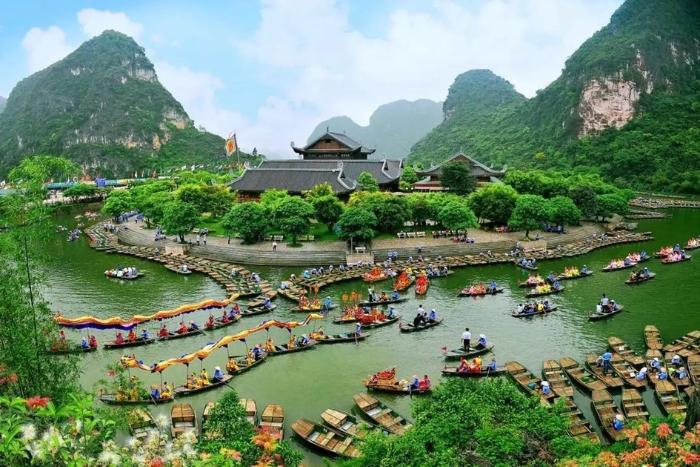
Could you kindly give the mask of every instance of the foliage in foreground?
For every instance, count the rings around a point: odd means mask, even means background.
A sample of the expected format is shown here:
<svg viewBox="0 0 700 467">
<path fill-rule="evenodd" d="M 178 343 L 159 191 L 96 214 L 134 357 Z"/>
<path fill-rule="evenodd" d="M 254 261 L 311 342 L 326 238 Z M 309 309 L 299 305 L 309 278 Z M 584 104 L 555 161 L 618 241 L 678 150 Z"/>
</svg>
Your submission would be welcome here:
<svg viewBox="0 0 700 467">
<path fill-rule="evenodd" d="M 565 419 L 559 416 L 560 407 L 549 409 L 542 406 L 537 398 L 528 398 L 513 384 L 504 380 L 488 380 L 480 382 L 471 380 L 451 379 L 443 382 L 435 390 L 432 397 L 418 400 L 413 406 L 413 413 L 416 419 L 415 426 L 402 437 L 371 436 L 362 447 L 364 457 L 343 462 L 342 467 L 401 467 L 409 465 L 428 467 L 455 467 L 467 465 L 482 465 L 486 460 L 496 466 L 521 466 L 552 465 L 559 459 L 566 457 L 594 456 L 598 451 L 598 447 L 589 442 L 577 443 L 567 435 Z"/>
</svg>

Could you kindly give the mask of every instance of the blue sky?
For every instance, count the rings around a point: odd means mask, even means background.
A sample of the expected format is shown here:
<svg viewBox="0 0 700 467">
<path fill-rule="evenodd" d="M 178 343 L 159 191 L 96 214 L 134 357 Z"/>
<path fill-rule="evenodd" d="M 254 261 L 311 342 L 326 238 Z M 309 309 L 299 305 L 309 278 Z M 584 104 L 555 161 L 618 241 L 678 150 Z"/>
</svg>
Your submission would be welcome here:
<svg viewBox="0 0 700 467">
<path fill-rule="evenodd" d="M 450 84 L 458 74 L 473 68 L 488 68 L 512 82 L 520 92 L 530 97 L 557 77 L 567 57 L 590 35 L 605 25 L 622 0 L 216 0 L 201 2 L 179 0 L 129 1 L 35 0 L 4 5 L 0 26 L 0 95 L 7 96 L 17 81 L 65 56 L 86 40 L 107 29 L 117 29 L 135 38 L 146 50 L 163 84 L 177 97 L 197 124 L 222 135 L 236 129 L 240 145 L 249 150 L 253 147 L 289 157 L 289 141 L 303 142 L 319 121 L 337 115 L 347 115 L 362 125 L 379 105 L 399 99 L 444 99 Z"/>
</svg>

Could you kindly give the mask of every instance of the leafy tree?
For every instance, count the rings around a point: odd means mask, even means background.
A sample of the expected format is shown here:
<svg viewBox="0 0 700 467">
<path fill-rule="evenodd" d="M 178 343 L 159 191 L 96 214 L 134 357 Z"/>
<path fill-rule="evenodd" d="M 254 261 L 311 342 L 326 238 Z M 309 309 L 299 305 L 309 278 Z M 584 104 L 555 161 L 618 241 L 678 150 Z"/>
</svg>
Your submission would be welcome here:
<svg viewBox="0 0 700 467">
<path fill-rule="evenodd" d="M 469 165 L 458 161 L 453 161 L 442 165 L 440 178 L 441 182 L 441 185 L 452 193 L 463 196 L 467 195 L 475 190 L 477 185 L 476 178 L 472 175 Z"/>
<path fill-rule="evenodd" d="M 267 207 L 271 211 L 275 211 L 281 202 L 286 200 L 290 197 L 286 190 L 269 189 L 262 193 L 260 199 L 260 203 Z"/>
<path fill-rule="evenodd" d="M 548 200 L 547 200 L 549 215 L 547 220 L 554 222 L 557 226 L 562 225 L 578 225 L 580 221 L 581 213 L 574 203 L 570 198 L 562 196 L 557 196 Z"/>
<path fill-rule="evenodd" d="M 327 196 L 333 196 L 334 194 L 333 190 L 330 184 L 326 182 L 315 185 L 311 190 L 309 190 L 303 193 L 304 197 L 307 201 L 311 202 L 315 199 Z"/>
<path fill-rule="evenodd" d="M 252 202 L 235 204 L 223 218 L 221 224 L 227 234 L 239 234 L 243 239 L 244 243 L 249 244 L 257 242 L 270 226 L 270 213 L 268 208 L 260 203 Z"/>
<path fill-rule="evenodd" d="M 390 195 L 386 195 L 377 199 L 371 208 L 377 218 L 377 226 L 381 231 L 393 233 L 403 228 L 405 223 L 410 220 L 411 216 L 407 200 L 403 197 L 399 197 Z"/>
<path fill-rule="evenodd" d="M 113 190 L 109 195 L 106 200 L 101 211 L 102 213 L 111 217 L 116 218 L 132 210 L 134 204 L 130 192 L 123 190 Z"/>
<path fill-rule="evenodd" d="M 583 217 L 591 218 L 596 215 L 597 210 L 596 203 L 596 193 L 590 185 L 578 185 L 570 190 L 570 196 L 574 203 L 579 209 Z"/>
<path fill-rule="evenodd" d="M 146 222 L 149 227 L 153 224 L 158 225 L 162 222 L 165 206 L 173 200 L 172 194 L 168 192 L 164 192 L 160 191 L 152 194 L 145 199 L 140 205 L 139 211 L 145 216 Z"/>
<path fill-rule="evenodd" d="M 490 184 L 485 187 L 472 193 L 468 198 L 467 203 L 477 216 L 482 219 L 488 219 L 497 224 L 506 224 L 510 218 L 516 203 L 518 195 L 514 188 L 508 185 L 496 184 Z"/>
<path fill-rule="evenodd" d="M 404 168 L 400 180 L 406 183 L 410 186 L 419 181 L 419 178 L 413 166 L 409 165 Z"/>
<path fill-rule="evenodd" d="M 63 191 L 63 196 L 69 198 L 77 199 L 82 197 L 89 198 L 94 198 L 96 194 L 97 190 L 95 185 L 80 183 L 78 183 Z"/>
<path fill-rule="evenodd" d="M 289 197 L 280 202 L 274 211 L 275 226 L 288 235 L 292 235 L 292 245 L 297 245 L 297 236 L 308 232 L 310 225 L 310 219 L 314 214 L 314 210 L 311 204 L 298 197 Z"/>
<path fill-rule="evenodd" d="M 319 197 L 313 198 L 310 200 L 314 210 L 314 215 L 317 221 L 325 224 L 329 232 L 332 232 L 333 226 L 338 220 L 343 211 L 344 207 L 335 195 L 327 195 Z"/>
<path fill-rule="evenodd" d="M 196 207 L 197 211 L 201 214 L 202 213 L 207 212 L 207 196 L 203 190 L 203 186 L 198 184 L 186 184 L 180 186 L 175 193 L 175 199 L 181 202 L 190 204 Z"/>
<path fill-rule="evenodd" d="M 629 210 L 629 206 L 627 201 L 622 197 L 616 194 L 604 194 L 596 197 L 596 216 L 601 217 L 603 222 L 604 222 L 606 218 L 610 217 L 616 214 L 625 215 Z"/>
<path fill-rule="evenodd" d="M 337 223 L 338 230 L 337 233 L 338 237 L 345 240 L 355 240 L 353 239 L 367 240 L 373 238 L 376 232 L 374 228 L 377 224 L 377 219 L 373 212 L 362 208 L 354 207 L 346 210 L 342 213 Z"/>
<path fill-rule="evenodd" d="M 236 194 L 230 191 L 228 187 L 220 185 L 203 185 L 202 190 L 205 197 L 206 203 L 204 210 L 199 212 L 209 212 L 213 217 L 218 218 L 222 216 L 228 212 L 237 199 Z"/>
<path fill-rule="evenodd" d="M 443 207 L 439 212 L 438 218 L 443 227 L 450 230 L 455 230 L 468 231 L 469 228 L 478 228 L 478 221 L 473 211 L 464 204 L 456 201 L 452 201 Z"/>
<path fill-rule="evenodd" d="M 437 217 L 429 202 L 429 196 L 425 194 L 413 194 L 408 197 L 408 206 L 411 213 L 411 219 L 415 227 L 416 226 L 424 224 L 427 220 L 436 218 Z"/>
<path fill-rule="evenodd" d="M 193 230 L 199 222 L 199 213 L 196 207 L 192 204 L 176 200 L 165 205 L 161 223 L 167 234 L 177 234 L 181 242 L 185 242 L 185 235 Z"/>
<path fill-rule="evenodd" d="M 46 353 L 53 346 L 59 331 L 55 315 L 43 297 L 42 290 L 52 285 L 47 279 L 46 270 L 54 259 L 46 254 L 46 244 L 55 242 L 54 227 L 50 219 L 51 207 L 44 204 L 46 189 L 44 183 L 49 177 L 77 172 L 78 168 L 65 159 L 45 156 L 25 158 L 19 166 L 10 172 L 9 180 L 16 191 L 0 199 L 0 225 L 4 227 L 0 239 L 0 320 L 3 324 L 0 328 L 0 395 L 30 397 L 38 394 L 49 397 L 59 403 L 68 401 L 71 393 L 79 391 L 80 365 L 74 355 L 53 355 L 47 358 Z M 2 441 L 7 445 L 8 441 L 6 432 Z"/>
<path fill-rule="evenodd" d="M 542 197 L 537 195 L 519 195 L 509 223 L 510 226 L 517 230 L 526 230 L 525 236 L 529 239 L 529 231 L 541 228 L 541 223 L 549 217 L 548 205 L 546 200 Z"/>
<path fill-rule="evenodd" d="M 374 177 L 368 172 L 363 172 L 358 176 L 358 180 L 357 180 L 363 191 L 372 192 L 379 192 L 379 187 L 378 183 Z"/>
</svg>

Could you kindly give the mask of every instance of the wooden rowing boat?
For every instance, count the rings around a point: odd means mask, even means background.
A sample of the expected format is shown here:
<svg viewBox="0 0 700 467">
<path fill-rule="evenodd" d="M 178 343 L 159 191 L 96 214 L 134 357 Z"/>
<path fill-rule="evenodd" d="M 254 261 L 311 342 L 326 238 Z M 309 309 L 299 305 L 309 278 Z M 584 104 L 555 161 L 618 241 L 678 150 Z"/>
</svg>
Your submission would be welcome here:
<svg viewBox="0 0 700 467">
<path fill-rule="evenodd" d="M 167 269 L 178 274 L 185 275 L 193 274 L 192 273 L 193 271 L 189 269 L 185 271 L 185 270 L 182 269 L 182 265 L 178 266 L 174 264 L 170 263 L 167 263 L 163 266 Z"/>
<path fill-rule="evenodd" d="M 637 262 L 633 262 L 629 264 L 617 267 L 612 267 L 609 265 L 603 268 L 602 269 L 603 272 L 610 272 L 627 269 L 633 268 L 637 266 Z"/>
<path fill-rule="evenodd" d="M 525 265 L 514 260 L 513 263 L 515 266 L 524 269 L 534 271 L 538 270 L 538 267 L 536 266 L 531 266 Z"/>
<path fill-rule="evenodd" d="M 138 440 L 142 440 L 148 437 L 151 430 L 156 426 L 153 418 L 149 411 L 139 408 L 131 411 L 127 416 L 128 427 L 131 435 Z"/>
<path fill-rule="evenodd" d="M 394 283 L 394 290 L 401 291 L 408 289 L 412 285 L 414 284 L 416 280 L 415 276 L 410 276 L 404 275 L 407 273 L 402 273 L 397 279 Z"/>
<path fill-rule="evenodd" d="M 588 316 L 589 321 L 595 321 L 609 318 L 617 314 L 622 312 L 625 306 L 617 305 L 617 309 L 607 312 L 604 311 L 600 313 L 597 312 L 589 313 Z"/>
<path fill-rule="evenodd" d="M 646 325 L 644 329 L 644 335 L 645 343 L 648 349 L 655 350 L 659 350 L 663 348 L 663 345 L 660 333 L 657 328 L 653 325 Z"/>
<path fill-rule="evenodd" d="M 249 366 L 246 358 L 237 359 L 236 357 L 230 357 L 226 367 L 227 371 L 230 375 L 237 375 L 245 372 L 260 364 L 264 363 L 268 356 L 268 352 L 262 351 L 259 358 L 257 360 L 253 359 Z M 232 360 L 235 364 L 235 367 L 231 364 Z"/>
<path fill-rule="evenodd" d="M 673 368 L 677 368 L 684 367 L 684 363 L 681 362 L 679 365 L 675 366 L 672 361 L 674 354 L 670 352 L 666 352 L 664 355 L 664 363 L 669 375 L 669 380 L 679 388 L 679 390 L 690 385 L 691 381 L 689 376 L 683 379 L 677 378 L 675 371 L 672 375 L 670 370 Z"/>
<path fill-rule="evenodd" d="M 140 346 L 145 345 L 153 343 L 157 340 L 155 337 L 150 337 L 145 339 L 140 337 L 133 341 L 126 340 L 121 343 L 117 343 L 116 341 L 106 342 L 102 345 L 106 349 L 115 349 Z"/>
<path fill-rule="evenodd" d="M 625 416 L 630 422 L 635 421 L 648 421 L 649 415 L 641 395 L 636 389 L 630 388 L 624 388 L 622 391 L 622 408 Z"/>
<path fill-rule="evenodd" d="M 210 331 L 211 331 L 226 327 L 236 324 L 241 318 L 241 315 L 236 315 L 234 319 L 230 319 L 225 323 L 222 318 L 216 318 L 212 326 L 209 326 L 205 323 L 204 329 Z"/>
<path fill-rule="evenodd" d="M 267 313 L 274 311 L 277 307 L 277 305 L 273 305 L 267 306 L 261 305 L 259 306 L 249 307 L 249 308 L 240 312 L 240 317 L 245 317 L 254 316 Z"/>
<path fill-rule="evenodd" d="M 542 386 L 542 380 L 536 376 L 519 363 L 515 361 L 505 363 L 508 372 L 511 376 L 521 387 L 526 393 L 537 395 L 543 403 L 549 405 L 556 395 L 552 390 L 548 394 L 544 394 L 541 390 Z"/>
<path fill-rule="evenodd" d="M 405 333 L 415 332 L 422 331 L 431 327 L 437 326 L 442 323 L 444 319 L 443 317 L 439 317 L 434 321 L 426 321 L 424 325 L 419 326 L 415 326 L 411 323 L 400 323 L 399 326 L 400 332 Z"/>
<path fill-rule="evenodd" d="M 275 345 L 275 350 L 270 352 L 269 351 L 270 355 L 280 355 L 284 354 L 291 353 L 313 349 L 318 342 L 314 339 L 309 339 L 309 343 L 305 345 L 296 345 L 290 349 L 287 344 Z"/>
<path fill-rule="evenodd" d="M 488 289 L 488 288 L 483 292 L 479 292 L 469 293 L 466 288 L 458 293 L 458 296 L 467 297 L 474 297 L 492 295 L 504 292 L 504 288 Z"/>
<path fill-rule="evenodd" d="M 644 277 L 640 279 L 633 280 L 628 278 L 625 282 L 626 284 L 631 285 L 640 284 L 651 280 L 655 278 L 656 277 L 656 273 L 652 273 L 650 272 L 648 277 Z"/>
<path fill-rule="evenodd" d="M 330 307 L 326 307 L 325 305 L 321 305 L 316 307 L 299 307 L 299 306 L 291 308 L 291 310 L 296 312 L 315 313 L 332 310 L 339 306 L 333 303 Z"/>
<path fill-rule="evenodd" d="M 321 449 L 328 453 L 345 457 L 352 458 L 360 457 L 361 453 L 355 444 L 355 438 L 329 430 L 323 426 L 305 419 L 299 419 L 292 424 L 292 429 L 298 436 L 311 445 Z"/>
<path fill-rule="evenodd" d="M 418 295 L 425 295 L 427 292 L 430 286 L 430 280 L 425 276 L 421 276 L 416 280 L 415 293 Z"/>
<path fill-rule="evenodd" d="M 246 420 L 254 426 L 258 425 L 257 424 L 257 406 L 255 400 L 250 398 L 240 398 L 239 403 L 243 408 L 245 412 L 246 416 Z"/>
<path fill-rule="evenodd" d="M 48 354 L 54 355 L 79 354 L 93 352 L 97 350 L 97 347 L 83 347 L 79 344 L 76 344 L 69 347 L 57 349 L 50 349 L 45 352 Z"/>
<path fill-rule="evenodd" d="M 381 402 L 369 394 L 364 393 L 360 393 L 353 396 L 355 402 L 362 412 L 381 426 L 394 434 L 401 435 L 405 434 L 406 430 L 414 426 L 398 414 L 398 413 L 387 407 Z"/>
<path fill-rule="evenodd" d="M 634 351 L 630 349 L 626 342 L 619 338 L 611 335 L 608 339 L 608 344 L 611 349 L 617 354 L 630 364 L 635 367 L 640 367 L 644 366 L 645 362 L 644 358 Z"/>
<path fill-rule="evenodd" d="M 667 257 L 661 260 L 662 265 L 663 264 L 673 264 L 688 261 L 692 259 L 692 255 L 686 255 L 684 258 L 676 260 L 672 260 Z"/>
<path fill-rule="evenodd" d="M 409 299 L 405 297 L 401 297 L 397 299 L 392 299 L 373 301 L 361 301 L 357 303 L 358 306 L 363 307 L 368 306 L 370 307 L 386 305 L 397 303 L 401 303 L 406 301 Z"/>
<path fill-rule="evenodd" d="M 700 386 L 700 354 L 694 354 L 687 357 L 687 369 L 692 381 L 695 386 Z"/>
<path fill-rule="evenodd" d="M 398 321 L 401 317 L 402 315 L 399 314 L 393 318 L 383 320 L 383 321 L 375 321 L 369 324 L 366 324 L 362 323 L 361 325 L 364 330 L 364 328 L 368 329 L 380 327 L 388 325 Z"/>
<path fill-rule="evenodd" d="M 432 393 L 432 388 L 417 389 L 412 387 L 410 382 L 405 380 L 393 381 L 391 385 L 381 380 L 377 383 L 373 383 L 367 379 L 362 379 L 363 384 L 368 390 L 408 395 L 423 394 Z"/>
<path fill-rule="evenodd" d="M 453 367 L 445 366 L 442 370 L 442 374 L 446 376 L 469 377 L 483 377 L 498 376 L 503 374 L 507 372 L 507 368 L 504 366 L 498 367 L 494 370 L 489 367 L 491 366 L 482 366 L 482 370 L 478 372 L 474 371 L 458 371 L 458 367 Z"/>
<path fill-rule="evenodd" d="M 623 379 L 617 376 L 614 370 L 609 374 L 603 374 L 603 368 L 597 366 L 596 362 L 598 358 L 597 354 L 588 353 L 586 356 L 586 363 L 590 371 L 604 383 L 609 388 L 617 388 L 622 387 L 623 383 Z"/>
<path fill-rule="evenodd" d="M 686 357 L 696 352 L 688 350 L 697 344 L 700 339 L 700 331 L 694 330 L 678 339 L 675 340 L 663 347 L 663 351 L 672 352 L 680 355 Z"/>
<path fill-rule="evenodd" d="M 196 438 L 198 434 L 198 425 L 196 415 L 190 404 L 184 403 L 182 404 L 174 404 L 171 410 L 171 434 L 173 438 L 177 438 L 188 432 L 192 432 Z"/>
<path fill-rule="evenodd" d="M 517 310 L 512 310 L 511 316 L 518 318 L 522 318 L 540 315 L 544 315 L 552 312 L 557 310 L 558 306 L 555 305 L 548 308 L 543 308 L 543 311 L 536 310 L 531 313 L 524 312 L 518 313 Z"/>
<path fill-rule="evenodd" d="M 563 403 L 564 411 L 559 415 L 567 421 L 567 432 L 570 437 L 577 440 L 581 440 L 586 439 L 594 443 L 601 443 L 601 440 L 595 431 L 592 430 L 590 423 L 586 420 L 573 398 L 557 396 L 553 401 L 553 404 Z"/>
<path fill-rule="evenodd" d="M 320 415 L 325 424 L 334 429 L 346 435 L 361 439 L 365 437 L 370 433 L 377 430 L 377 426 L 361 420 L 348 413 L 332 409 L 327 409 Z"/>
<path fill-rule="evenodd" d="M 613 423 L 617 415 L 624 416 L 610 394 L 607 390 L 597 390 L 592 392 L 592 401 L 594 409 L 600 423 L 602 431 L 612 440 L 615 441 L 621 436 L 621 431 L 616 430 L 613 426 Z"/>
<path fill-rule="evenodd" d="M 281 441 L 284 436 L 284 412 L 282 406 L 278 404 L 269 404 L 264 409 L 260 418 L 259 428 L 264 431 L 270 433 L 275 438 Z"/>
<path fill-rule="evenodd" d="M 120 277 L 116 275 L 112 275 L 107 272 L 105 272 L 105 276 L 109 278 L 121 280 L 135 280 L 144 276 L 144 273 L 140 272 L 135 275 L 126 276 L 122 276 Z"/>
<path fill-rule="evenodd" d="M 364 282 L 372 283 L 387 280 L 393 277 L 393 275 L 389 274 L 387 270 L 383 270 L 377 267 L 362 275 L 362 278 Z"/>
<path fill-rule="evenodd" d="M 687 408 L 680 398 L 677 387 L 670 380 L 657 380 L 655 387 L 655 394 L 662 406 L 664 412 L 668 415 L 680 418 L 685 416 L 686 410 Z"/>
<path fill-rule="evenodd" d="M 173 332 L 169 331 L 167 336 L 158 336 L 157 339 L 162 341 L 163 340 L 171 340 L 183 338 L 188 337 L 194 335 L 200 335 L 204 333 L 203 329 L 198 329 L 188 328 L 188 333 L 181 333 Z"/>
<path fill-rule="evenodd" d="M 587 271 L 586 273 L 582 272 L 577 275 L 573 276 L 571 276 L 559 275 L 555 276 L 555 280 L 561 281 L 564 280 L 575 280 L 583 278 L 590 277 L 593 275 L 593 271 Z"/>
<path fill-rule="evenodd" d="M 552 391 L 559 397 L 573 398 L 574 393 L 574 389 L 569 379 L 566 375 L 562 368 L 556 360 L 551 359 L 543 361 L 543 377 L 550 385 Z"/>
<path fill-rule="evenodd" d="M 330 344 L 348 342 L 355 342 L 364 340 L 371 335 L 367 333 L 358 335 L 354 332 L 350 333 L 345 333 L 329 335 L 320 335 L 314 332 L 312 337 L 316 340 L 318 344 Z"/>
<path fill-rule="evenodd" d="M 611 361 L 613 371 L 618 375 L 625 385 L 634 387 L 635 388 L 645 388 L 647 384 L 647 378 L 641 381 L 636 378 L 637 373 L 637 369 L 632 366 L 629 362 L 625 360 L 617 353 L 613 353 L 613 358 Z"/>
<path fill-rule="evenodd" d="M 559 363 L 564 372 L 569 376 L 569 378 L 583 387 L 590 391 L 605 389 L 609 387 L 594 374 L 588 371 L 587 371 L 574 360 L 568 357 L 564 357 L 559 360 Z"/>
<path fill-rule="evenodd" d="M 209 380 L 209 384 L 200 386 L 193 387 L 189 385 L 176 386 L 173 390 L 174 395 L 178 397 L 183 397 L 201 393 L 211 390 L 224 385 L 233 377 L 227 374 L 220 379 L 210 378 Z"/>
<path fill-rule="evenodd" d="M 99 394 L 98 399 L 102 402 L 111 405 L 135 405 L 152 404 L 157 405 L 171 402 L 175 399 L 173 397 L 167 398 L 161 398 L 155 399 L 151 396 L 135 400 L 119 400 L 116 394 Z"/>
<path fill-rule="evenodd" d="M 468 359 L 488 352 L 494 348 L 495 344 L 489 341 L 486 346 L 482 348 L 470 348 L 470 350 L 465 352 L 463 349 L 456 349 L 445 351 L 443 354 L 445 359 L 450 360 L 458 360 L 462 358 Z"/>
<path fill-rule="evenodd" d="M 537 297 L 544 296 L 561 293 L 565 288 L 566 287 L 558 287 L 560 288 L 550 287 L 552 288 L 548 291 L 542 292 L 537 292 L 536 288 L 530 291 L 525 295 L 528 297 Z"/>
</svg>

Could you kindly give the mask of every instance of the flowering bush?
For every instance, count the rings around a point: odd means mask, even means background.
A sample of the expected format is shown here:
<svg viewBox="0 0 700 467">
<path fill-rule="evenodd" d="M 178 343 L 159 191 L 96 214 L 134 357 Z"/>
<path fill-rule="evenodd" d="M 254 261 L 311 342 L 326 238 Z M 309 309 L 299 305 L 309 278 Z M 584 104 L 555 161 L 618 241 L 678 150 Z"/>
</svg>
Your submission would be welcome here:
<svg viewBox="0 0 700 467">
<path fill-rule="evenodd" d="M 664 466 L 669 467 L 692 466 L 700 466 L 700 430 L 697 425 L 689 431 L 674 418 L 663 419 L 654 417 L 651 421 L 632 425 L 623 430 L 621 439 L 607 451 L 603 451 L 594 458 L 569 459 L 561 462 L 559 467 L 619 467 Z"/>
</svg>

